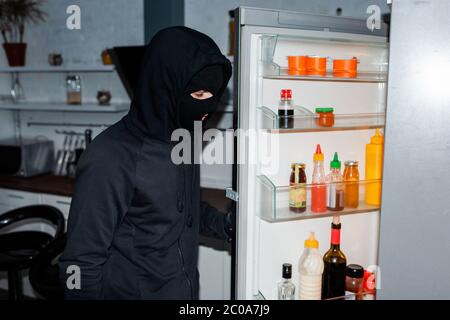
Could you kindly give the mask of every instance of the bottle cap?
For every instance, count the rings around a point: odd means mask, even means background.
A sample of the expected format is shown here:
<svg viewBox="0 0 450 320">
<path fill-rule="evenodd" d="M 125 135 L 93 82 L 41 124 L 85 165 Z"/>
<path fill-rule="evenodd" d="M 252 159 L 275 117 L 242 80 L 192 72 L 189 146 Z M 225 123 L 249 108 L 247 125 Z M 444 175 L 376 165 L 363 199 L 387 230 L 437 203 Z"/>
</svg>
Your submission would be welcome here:
<svg viewBox="0 0 450 320">
<path fill-rule="evenodd" d="M 371 137 L 371 144 L 383 144 L 384 140 L 383 134 L 382 136 L 381 134 L 378 128 L 377 128 L 374 136 Z"/>
<path fill-rule="evenodd" d="M 351 264 L 346 267 L 346 274 L 348 277 L 355 278 L 363 278 L 364 276 L 364 269 L 362 266 L 355 264 Z"/>
<path fill-rule="evenodd" d="M 282 277 L 285 279 L 290 279 L 292 275 L 292 265 L 288 263 L 284 263 L 282 267 Z"/>
<path fill-rule="evenodd" d="M 324 161 L 324 155 L 321 150 L 320 144 L 318 144 L 317 143 L 316 150 L 313 157 L 313 161 Z"/>
<path fill-rule="evenodd" d="M 290 89 L 281 89 L 280 94 L 281 101 L 282 100 L 291 100 L 292 98 L 292 90 Z"/>
<path fill-rule="evenodd" d="M 349 161 L 345 161 L 345 166 L 356 166 L 358 165 L 358 161 L 352 160 L 347 160 Z"/>
<path fill-rule="evenodd" d="M 316 113 L 327 113 L 334 112 L 334 108 L 332 108 L 326 107 L 328 108 L 317 107 L 315 110 Z"/>
<path fill-rule="evenodd" d="M 306 241 L 305 239 L 304 246 L 306 248 L 317 248 L 319 247 L 319 243 L 317 239 L 315 237 L 315 233 L 313 232 L 311 232 L 308 239 Z"/>
<path fill-rule="evenodd" d="M 330 167 L 333 168 L 340 169 L 341 167 L 341 160 L 340 162 L 338 158 L 338 154 L 339 153 L 335 152 L 333 160 L 330 163 Z"/>
<path fill-rule="evenodd" d="M 305 169 L 306 165 L 303 163 L 295 163 L 291 164 L 291 169 L 293 169 L 293 170 L 298 167 L 301 168 Z"/>
</svg>

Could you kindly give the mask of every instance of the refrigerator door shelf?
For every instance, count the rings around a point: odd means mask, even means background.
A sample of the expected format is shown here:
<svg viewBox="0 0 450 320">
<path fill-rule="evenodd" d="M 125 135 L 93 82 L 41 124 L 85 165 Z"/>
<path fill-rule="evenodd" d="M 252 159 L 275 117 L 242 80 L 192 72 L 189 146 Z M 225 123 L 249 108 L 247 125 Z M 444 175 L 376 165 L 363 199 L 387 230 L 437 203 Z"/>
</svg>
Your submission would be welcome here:
<svg viewBox="0 0 450 320">
<path fill-rule="evenodd" d="M 266 130 L 271 133 L 289 133 L 310 132 L 356 130 L 363 130 L 380 128 L 384 128 L 385 124 L 385 113 L 368 113 L 346 114 L 334 114 L 334 125 L 329 127 L 321 126 L 317 123 L 319 116 L 304 107 L 294 107 L 294 116 L 287 116 L 282 118 L 271 109 L 263 106 L 258 108 L 260 123 L 260 128 Z M 290 118 L 288 122 L 293 124 L 291 128 L 280 128 L 279 124 L 281 118 L 282 122 L 287 122 L 285 118 Z"/>
<path fill-rule="evenodd" d="M 361 180 L 357 182 L 340 182 L 344 191 L 351 189 L 353 190 L 357 189 L 359 196 L 359 205 L 355 208 L 346 207 L 340 211 L 334 211 L 328 210 L 318 213 L 312 211 L 310 206 L 311 200 L 311 194 L 313 187 L 327 187 L 327 191 L 337 183 L 327 183 L 322 185 L 314 184 L 307 184 L 301 187 L 305 189 L 307 207 L 303 213 L 296 213 L 290 210 L 289 205 L 289 196 L 292 188 L 289 186 L 276 186 L 266 175 L 259 175 L 257 178 L 257 215 L 262 219 L 268 222 L 279 222 L 297 220 L 301 220 L 328 217 L 336 215 L 345 215 L 366 213 L 380 210 L 380 205 L 365 204 L 365 192 L 367 188 L 381 189 L 381 180 Z"/>
<path fill-rule="evenodd" d="M 287 68 L 285 68 L 272 64 L 272 67 L 263 67 L 263 78 L 268 79 L 290 80 L 313 81 L 325 81 L 348 82 L 355 82 L 378 83 L 383 83 L 387 82 L 387 72 L 358 72 L 356 77 L 353 78 L 337 77 L 334 76 L 332 71 L 327 71 L 327 74 L 324 76 L 302 75 L 290 75 Z"/>
</svg>

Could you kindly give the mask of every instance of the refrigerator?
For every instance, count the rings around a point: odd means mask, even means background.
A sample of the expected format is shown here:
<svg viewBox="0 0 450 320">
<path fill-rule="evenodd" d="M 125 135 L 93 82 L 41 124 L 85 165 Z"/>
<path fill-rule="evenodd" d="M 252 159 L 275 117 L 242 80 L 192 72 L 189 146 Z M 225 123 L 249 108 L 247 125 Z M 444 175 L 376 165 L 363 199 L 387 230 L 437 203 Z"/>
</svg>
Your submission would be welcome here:
<svg viewBox="0 0 450 320">
<path fill-rule="evenodd" d="M 341 235 L 341 248 L 349 263 L 358 264 L 376 273 L 378 268 L 380 213 L 380 206 L 365 204 L 364 193 L 369 183 L 381 183 L 381 181 L 365 181 L 365 149 L 377 129 L 384 133 L 385 123 L 389 53 L 388 26 L 381 21 L 377 26 L 366 21 L 340 17 L 334 17 L 258 8 L 241 7 L 236 10 L 236 56 L 234 60 L 234 94 L 235 162 L 233 173 L 233 186 L 227 190 L 227 196 L 235 201 L 235 226 L 236 234 L 232 248 L 232 296 L 237 299 L 277 299 L 277 285 L 281 278 L 283 263 L 291 263 L 293 267 L 292 278 L 298 292 L 298 262 L 310 232 L 314 232 L 320 244 L 318 249 L 323 256 L 330 246 L 330 235 L 333 212 L 312 213 L 310 206 L 313 154 L 320 143 L 325 159 L 326 174 L 334 153 L 338 152 L 343 167 L 346 160 L 358 161 L 360 177 L 358 185 L 360 202 L 357 208 L 346 208 L 338 213 L 342 224 Z M 307 207 L 305 213 L 293 213 L 289 208 L 291 163 L 305 163 Z M 318 56 L 327 58 L 327 71 L 325 76 L 292 75 L 287 69 L 288 63 L 287 56 Z M 294 107 L 293 126 L 287 129 L 280 127 L 278 112 L 281 89 L 292 89 Z M 333 76 L 333 59 L 349 59 L 357 57 L 358 74 L 356 78 L 339 78 Z M 316 107 L 334 107 L 334 124 L 331 128 L 317 125 Z"/>
<path fill-rule="evenodd" d="M 392 3 L 391 26 L 377 22 L 291 12 L 243 7 L 236 10 L 236 56 L 234 60 L 234 153 L 233 186 L 227 190 L 228 197 L 234 201 L 235 238 L 232 244 L 232 297 L 239 299 L 277 299 L 277 285 L 282 277 L 282 263 L 291 263 L 293 267 L 293 284 L 299 285 L 298 261 L 303 251 L 303 245 L 310 232 L 314 232 L 320 243 L 319 250 L 322 256 L 330 246 L 330 228 L 333 212 L 312 213 L 310 206 L 312 159 L 316 144 L 321 144 L 326 166 L 337 151 L 342 162 L 353 159 L 359 163 L 360 181 L 358 185 L 360 203 L 357 208 L 345 208 L 339 214 L 341 221 L 341 248 L 347 259 L 347 264 L 358 264 L 376 274 L 377 299 L 450 299 L 450 279 L 447 275 L 450 264 L 450 251 L 448 191 L 450 187 L 450 131 L 448 127 L 450 96 L 446 79 L 450 69 L 450 18 L 447 13 L 450 9 L 450 4 L 447 0 L 419 1 L 397 0 Z M 297 215 L 289 210 L 289 200 L 291 163 L 306 163 L 307 210 Z M 366 147 L 377 128 L 384 134 L 383 174 L 379 180 L 367 180 L 365 175 Z M 326 76 L 295 76 L 287 70 L 287 58 L 291 56 L 315 55 L 328 58 Z M 291 89 L 295 107 L 292 129 L 281 128 L 277 111 L 280 89 Z M 348 59 L 353 57 L 358 59 L 358 74 L 356 78 L 335 78 L 332 73 L 332 59 Z M 315 107 L 334 107 L 335 120 L 334 127 L 321 127 L 316 124 Z M 368 205 L 364 202 L 366 190 L 375 184 L 382 187 L 381 205 Z"/>
</svg>

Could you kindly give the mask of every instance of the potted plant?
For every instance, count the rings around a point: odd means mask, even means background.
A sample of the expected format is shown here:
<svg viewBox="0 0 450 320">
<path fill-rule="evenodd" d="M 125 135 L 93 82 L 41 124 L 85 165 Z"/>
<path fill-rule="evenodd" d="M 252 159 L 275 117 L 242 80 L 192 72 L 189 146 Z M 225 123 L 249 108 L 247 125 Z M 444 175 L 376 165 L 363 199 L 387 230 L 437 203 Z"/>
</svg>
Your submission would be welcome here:
<svg viewBox="0 0 450 320">
<path fill-rule="evenodd" d="M 0 31 L 4 41 L 3 46 L 10 66 L 25 66 L 25 56 L 27 44 L 23 42 L 25 30 L 25 25 L 29 22 L 37 23 L 45 21 L 45 13 L 40 8 L 44 0 L 0 0 Z"/>
</svg>

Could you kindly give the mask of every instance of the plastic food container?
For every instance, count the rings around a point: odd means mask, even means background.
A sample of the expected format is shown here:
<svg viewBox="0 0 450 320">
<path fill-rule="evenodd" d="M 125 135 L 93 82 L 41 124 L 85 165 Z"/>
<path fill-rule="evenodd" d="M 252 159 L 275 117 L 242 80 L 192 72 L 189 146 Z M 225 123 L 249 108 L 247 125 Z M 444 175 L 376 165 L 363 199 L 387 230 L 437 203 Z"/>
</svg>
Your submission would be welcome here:
<svg viewBox="0 0 450 320">
<path fill-rule="evenodd" d="M 333 73 L 334 77 L 336 77 L 353 78 L 357 76 L 357 67 L 358 61 L 356 57 L 351 58 L 353 59 L 337 59 L 333 61 Z"/>
<path fill-rule="evenodd" d="M 332 127 L 334 124 L 334 109 L 332 108 L 316 108 L 315 110 L 318 115 L 316 119 L 316 123 L 318 126 L 327 127 Z"/>
<path fill-rule="evenodd" d="M 325 76 L 326 74 L 327 59 L 328 58 L 324 57 L 311 56 L 307 58 L 307 65 L 306 69 L 307 75 L 321 76 Z"/>
<path fill-rule="evenodd" d="M 307 56 L 288 56 L 288 74 L 291 75 L 306 75 Z"/>
</svg>

